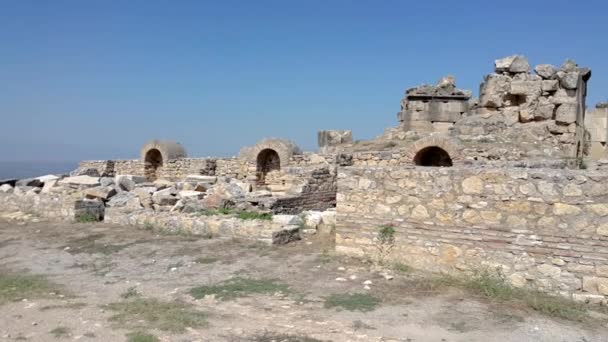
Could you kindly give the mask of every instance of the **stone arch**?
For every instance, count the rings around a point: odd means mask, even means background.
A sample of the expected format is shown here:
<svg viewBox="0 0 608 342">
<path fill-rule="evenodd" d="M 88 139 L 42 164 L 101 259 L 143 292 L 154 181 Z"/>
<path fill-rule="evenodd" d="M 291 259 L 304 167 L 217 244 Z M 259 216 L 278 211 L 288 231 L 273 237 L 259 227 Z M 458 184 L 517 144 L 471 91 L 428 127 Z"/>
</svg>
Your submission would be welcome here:
<svg viewBox="0 0 608 342">
<path fill-rule="evenodd" d="M 433 135 L 420 139 L 413 144 L 407 152 L 407 156 L 415 165 L 426 166 L 451 166 L 462 161 L 462 147 L 460 143 L 443 135 Z"/>
<path fill-rule="evenodd" d="M 159 168 L 163 166 L 163 160 L 161 152 L 158 149 L 154 148 L 148 150 L 145 155 L 144 162 L 144 175 L 148 181 L 153 181 L 158 179 Z"/>
<path fill-rule="evenodd" d="M 142 162 L 144 163 L 144 175 L 149 181 L 153 181 L 159 178 L 160 172 L 164 164 L 168 161 L 187 157 L 186 151 L 182 145 L 176 142 L 160 140 L 153 140 L 146 143 L 142 148 L 140 152 Z"/>
<path fill-rule="evenodd" d="M 281 167 L 281 159 L 277 151 L 267 148 L 269 149 L 264 149 L 259 152 L 256 158 L 256 165 L 257 179 L 259 183 L 264 183 L 266 176 L 269 172 L 275 171 L 279 171 Z"/>
<path fill-rule="evenodd" d="M 267 173 L 271 171 L 279 170 L 288 166 L 292 156 L 302 153 L 299 147 L 289 140 L 273 138 L 261 140 L 253 146 L 245 147 L 240 151 L 239 158 L 243 160 L 251 165 L 255 165 L 255 178 L 257 182 L 263 184 Z"/>
<path fill-rule="evenodd" d="M 419 166 L 445 167 L 450 167 L 454 165 L 451 158 L 447 152 L 441 148 L 436 146 L 430 146 L 422 149 L 418 151 L 414 157 L 414 163 Z"/>
</svg>

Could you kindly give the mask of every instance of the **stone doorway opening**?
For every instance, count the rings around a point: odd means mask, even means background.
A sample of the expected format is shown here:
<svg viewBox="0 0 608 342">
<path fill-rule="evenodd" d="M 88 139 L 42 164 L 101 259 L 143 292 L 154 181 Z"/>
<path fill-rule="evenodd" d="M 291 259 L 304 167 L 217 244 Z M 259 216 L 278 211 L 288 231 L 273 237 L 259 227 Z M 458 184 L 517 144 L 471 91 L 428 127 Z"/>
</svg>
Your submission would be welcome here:
<svg viewBox="0 0 608 342">
<path fill-rule="evenodd" d="M 280 158 L 278 154 L 275 150 L 271 149 L 264 149 L 260 151 L 257 157 L 257 179 L 259 184 L 265 184 L 266 175 L 272 171 L 280 171 Z"/>
<path fill-rule="evenodd" d="M 163 160 L 161 152 L 157 149 L 151 149 L 146 152 L 145 157 L 145 176 L 148 181 L 154 181 L 158 179 L 158 170 L 163 164 Z"/>
<path fill-rule="evenodd" d="M 449 167 L 453 166 L 452 160 L 448 153 L 443 149 L 439 147 L 435 146 L 431 146 L 424 148 L 417 152 L 414 158 L 414 163 L 419 166 L 436 167 Z"/>
</svg>

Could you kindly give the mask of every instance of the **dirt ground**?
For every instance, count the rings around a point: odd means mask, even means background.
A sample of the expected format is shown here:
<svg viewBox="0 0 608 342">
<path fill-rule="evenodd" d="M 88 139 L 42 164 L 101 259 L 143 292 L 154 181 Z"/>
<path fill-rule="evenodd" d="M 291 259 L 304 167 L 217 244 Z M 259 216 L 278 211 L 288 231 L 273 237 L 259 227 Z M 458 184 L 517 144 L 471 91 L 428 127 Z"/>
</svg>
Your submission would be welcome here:
<svg viewBox="0 0 608 342">
<path fill-rule="evenodd" d="M 0 340 L 56 341 L 60 340 L 113 341 L 130 341 L 384 341 L 579 341 L 608 341 L 606 322 L 584 323 L 553 319 L 521 306 L 494 303 L 484 299 L 473 297 L 456 288 L 431 294 L 410 285 L 417 275 L 410 272 L 397 273 L 389 280 L 371 269 L 370 265 L 359 260 L 333 255 L 330 246 L 311 239 L 280 247 L 263 245 L 255 242 L 159 235 L 149 231 L 112 225 L 45 222 L 31 223 L 0 221 L 0 272 L 21 275 L 43 275 L 45 280 L 58 285 L 58 289 L 37 296 L 0 303 Z M 190 290 L 200 286 L 219 286 L 233 278 L 262 281 L 248 294 L 248 288 L 226 287 L 216 295 L 204 294 L 219 288 L 205 287 L 199 297 Z M 362 307 L 328 306 L 330 296 L 361 293 Z M 129 317 L 129 310 L 137 300 L 158 300 L 151 303 L 179 303 L 181 309 L 145 304 L 146 313 Z M 174 315 L 172 323 L 164 324 L 160 315 Z M 146 336 L 128 335 L 137 331 Z M 376 302 L 365 302 L 374 297 Z"/>
</svg>

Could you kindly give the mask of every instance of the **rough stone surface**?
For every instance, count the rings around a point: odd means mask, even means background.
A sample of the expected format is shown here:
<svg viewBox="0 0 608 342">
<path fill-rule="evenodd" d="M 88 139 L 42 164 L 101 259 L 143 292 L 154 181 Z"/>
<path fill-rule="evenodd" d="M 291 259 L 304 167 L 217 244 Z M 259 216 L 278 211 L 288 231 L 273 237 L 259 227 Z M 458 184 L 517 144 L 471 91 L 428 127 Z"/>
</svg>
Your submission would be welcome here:
<svg viewBox="0 0 608 342">
<path fill-rule="evenodd" d="M 58 184 L 62 185 L 85 186 L 92 187 L 100 185 L 99 178 L 100 177 L 94 177 L 86 175 L 81 175 L 79 176 L 75 176 L 67 177 L 59 181 Z"/>
<path fill-rule="evenodd" d="M 296 241 L 301 239 L 299 231 L 299 227 L 295 227 L 285 228 L 275 232 L 272 235 L 272 244 L 277 245 L 284 245 L 291 242 Z"/>
</svg>

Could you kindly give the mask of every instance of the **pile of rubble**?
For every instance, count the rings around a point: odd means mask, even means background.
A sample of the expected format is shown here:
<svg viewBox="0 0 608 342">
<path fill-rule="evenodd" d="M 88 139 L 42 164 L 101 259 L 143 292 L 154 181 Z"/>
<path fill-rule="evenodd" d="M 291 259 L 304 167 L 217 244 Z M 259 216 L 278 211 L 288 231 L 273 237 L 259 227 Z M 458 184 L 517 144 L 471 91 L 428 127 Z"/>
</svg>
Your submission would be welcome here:
<svg viewBox="0 0 608 342">
<path fill-rule="evenodd" d="M 275 243 L 284 243 L 299 238 L 300 228 L 306 228 L 304 233 L 314 233 L 324 216 L 333 216 L 325 221 L 335 220 L 335 210 L 328 214 L 308 210 L 299 215 L 283 215 L 272 212 L 272 205 L 276 200 L 270 191 L 264 190 L 252 191 L 251 184 L 227 177 L 196 175 L 187 176 L 183 181 L 174 182 L 165 180 L 147 181 L 145 177 L 132 175 L 118 175 L 114 177 L 101 177 L 96 169 L 77 169 L 69 175 L 50 175 L 19 180 L 0 180 L 0 193 L 27 197 L 49 195 L 58 195 L 57 198 L 74 201 L 73 215 L 76 220 L 83 218 L 99 221 L 103 220 L 107 212 L 111 211 L 125 217 L 133 213 L 151 218 L 145 222 L 153 222 L 154 216 L 163 217 L 172 217 L 182 214 L 201 214 L 212 216 L 221 213 L 228 213 L 268 214 L 274 224 L 289 228 L 289 234 L 277 231 Z"/>
</svg>

